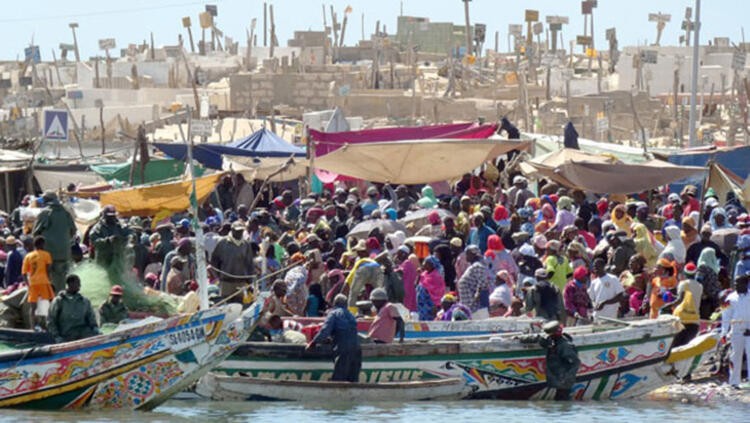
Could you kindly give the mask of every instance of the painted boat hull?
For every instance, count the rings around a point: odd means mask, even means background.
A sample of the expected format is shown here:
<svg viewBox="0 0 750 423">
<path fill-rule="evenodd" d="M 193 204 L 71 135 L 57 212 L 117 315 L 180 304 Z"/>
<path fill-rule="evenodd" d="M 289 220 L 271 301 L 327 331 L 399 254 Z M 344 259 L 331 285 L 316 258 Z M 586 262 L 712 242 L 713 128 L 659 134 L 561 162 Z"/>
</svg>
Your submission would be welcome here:
<svg viewBox="0 0 750 423">
<path fill-rule="evenodd" d="M 239 306 L 228 306 L 132 327 L 109 334 L 72 342 L 22 350 L 0 354 L 0 407 L 24 408 L 54 410 L 63 409 L 152 409 L 193 383 L 232 353 L 257 322 L 260 305 L 254 305 L 240 317 Z"/>
<path fill-rule="evenodd" d="M 512 318 L 494 318 L 482 320 L 450 321 L 419 321 L 415 322 L 409 321 L 405 322 L 405 339 L 427 339 L 457 337 L 475 336 L 514 332 L 530 332 L 539 331 L 543 323 L 542 319 L 523 317 L 516 317 Z M 289 319 L 304 325 L 322 324 L 325 318 L 291 317 L 284 319 Z M 364 334 L 368 332 L 373 319 L 365 319 L 359 318 L 357 322 L 358 331 Z"/>
<path fill-rule="evenodd" d="M 531 399 L 549 399 L 554 397 L 554 390 L 547 389 L 545 371 L 545 351 L 536 344 L 520 343 L 517 335 L 508 334 L 489 337 L 425 341 L 401 344 L 379 345 L 363 345 L 363 367 L 359 382 L 375 383 L 459 377 L 463 379 L 468 389 L 467 398 Z M 662 368 L 674 335 L 681 329 L 680 323 L 669 315 L 653 320 L 632 322 L 627 327 L 611 327 L 593 326 L 572 328 L 568 330 L 577 346 L 582 364 L 572 393 L 573 399 L 620 399 L 640 396 L 669 382 L 670 378 Z M 330 354 L 324 351 L 305 353 L 302 346 L 261 343 L 247 343 L 214 370 L 221 373 L 259 378 L 290 380 L 328 380 L 332 373 Z"/>
<path fill-rule="evenodd" d="M 465 395 L 466 386 L 462 379 L 456 378 L 421 381 L 377 383 L 359 383 L 316 381 L 296 381 L 234 377 L 209 373 L 203 377 L 196 388 L 197 394 L 216 400 L 273 400 L 329 402 L 385 402 L 396 401 L 400 402 L 441 399 L 458 399 Z"/>
</svg>

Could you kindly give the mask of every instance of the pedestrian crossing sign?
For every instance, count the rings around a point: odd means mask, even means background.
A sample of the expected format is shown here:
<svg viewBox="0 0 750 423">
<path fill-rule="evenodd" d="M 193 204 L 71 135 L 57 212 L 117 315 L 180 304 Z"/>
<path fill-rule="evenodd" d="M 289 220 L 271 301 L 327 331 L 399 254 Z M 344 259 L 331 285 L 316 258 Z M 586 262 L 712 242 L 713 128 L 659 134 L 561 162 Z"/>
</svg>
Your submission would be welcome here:
<svg viewBox="0 0 750 423">
<path fill-rule="evenodd" d="M 68 142 L 68 112 L 64 110 L 45 110 L 44 115 L 44 127 L 43 138 L 47 140 L 53 141 Z"/>
</svg>

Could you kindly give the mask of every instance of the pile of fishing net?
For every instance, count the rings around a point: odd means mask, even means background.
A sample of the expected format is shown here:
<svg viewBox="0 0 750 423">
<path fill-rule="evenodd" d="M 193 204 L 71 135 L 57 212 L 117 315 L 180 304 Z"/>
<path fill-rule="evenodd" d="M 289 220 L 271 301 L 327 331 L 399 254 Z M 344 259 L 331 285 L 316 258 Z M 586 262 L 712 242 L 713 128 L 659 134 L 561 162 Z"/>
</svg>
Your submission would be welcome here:
<svg viewBox="0 0 750 423">
<path fill-rule="evenodd" d="M 151 291 L 151 295 L 147 294 L 143 286 L 137 279 L 134 273 L 130 271 L 131 267 L 124 264 L 128 260 L 120 255 L 115 256 L 121 256 L 108 267 L 104 267 L 94 261 L 85 261 L 73 268 L 71 273 L 78 275 L 81 280 L 81 293 L 91 301 L 92 305 L 96 308 L 107 300 L 112 286 L 119 285 L 124 289 L 123 302 L 131 312 L 141 312 L 158 315 L 172 315 L 177 313 L 179 300 L 171 296 Z"/>
</svg>

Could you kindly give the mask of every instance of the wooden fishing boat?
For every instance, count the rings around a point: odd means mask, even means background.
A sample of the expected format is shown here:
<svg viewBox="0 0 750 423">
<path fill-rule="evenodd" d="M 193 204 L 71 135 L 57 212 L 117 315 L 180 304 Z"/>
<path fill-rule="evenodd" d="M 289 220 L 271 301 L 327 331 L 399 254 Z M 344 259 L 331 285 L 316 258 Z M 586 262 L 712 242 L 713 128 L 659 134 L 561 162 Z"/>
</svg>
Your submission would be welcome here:
<svg viewBox="0 0 750 423">
<path fill-rule="evenodd" d="M 375 383 L 453 378 L 463 378 L 468 389 L 466 398 L 535 399 L 550 399 L 554 397 L 554 389 L 548 389 L 545 380 L 545 351 L 537 343 L 529 342 L 529 336 L 517 333 L 454 339 L 420 340 L 400 344 L 363 344 L 363 366 L 359 382 Z M 566 332 L 572 336 L 582 362 L 572 394 L 574 399 L 619 399 L 635 397 L 674 381 L 672 365 L 665 362 L 674 336 L 682 327 L 678 320 L 671 316 L 661 316 L 657 319 L 567 328 Z M 329 379 L 332 373 L 331 352 L 320 347 L 310 352 L 303 351 L 305 346 L 267 343 L 246 343 L 213 371 L 225 374 L 267 379 L 320 381 Z"/>
<path fill-rule="evenodd" d="M 89 408 L 152 409 L 192 384 L 235 350 L 257 323 L 261 307 L 260 302 L 253 305 L 243 313 L 238 305 L 226 306 L 158 321 L 132 325 L 112 333 L 72 342 L 28 348 L 0 354 L 0 407 L 58 410 Z"/>
<path fill-rule="evenodd" d="M 210 373 L 201 379 L 196 388 L 197 394 L 216 400 L 273 400 L 330 402 L 367 402 L 412 401 L 442 399 L 458 399 L 465 395 L 466 385 L 462 379 L 452 378 L 416 381 L 373 383 L 361 383 L 262 379 L 237 376 L 230 376 Z"/>
<path fill-rule="evenodd" d="M 458 337 L 474 336 L 513 332 L 539 332 L 543 323 L 543 319 L 525 317 L 499 318 L 493 318 L 481 320 L 451 321 L 405 321 L 405 339 L 424 339 Z M 297 322 L 304 326 L 313 325 L 322 325 L 325 319 L 321 317 L 285 317 L 284 319 Z M 360 333 L 366 334 L 369 330 L 370 326 L 375 319 L 357 318 L 357 328 Z"/>
</svg>

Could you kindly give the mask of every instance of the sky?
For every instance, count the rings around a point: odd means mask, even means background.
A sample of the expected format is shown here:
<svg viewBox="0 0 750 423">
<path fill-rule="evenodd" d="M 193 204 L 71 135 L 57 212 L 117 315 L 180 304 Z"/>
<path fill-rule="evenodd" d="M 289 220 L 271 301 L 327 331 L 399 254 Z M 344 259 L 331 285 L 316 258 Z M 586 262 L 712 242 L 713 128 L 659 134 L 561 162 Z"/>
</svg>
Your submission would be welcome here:
<svg viewBox="0 0 750 423">
<path fill-rule="evenodd" d="M 258 18 L 258 32 L 262 31 L 263 0 L 224 0 L 202 1 L 180 0 L 30 0 L 7 2 L 0 19 L 0 60 L 14 60 L 23 56 L 23 50 L 32 40 L 41 47 L 42 60 L 51 60 L 51 50 L 61 43 L 72 43 L 72 35 L 67 23 L 79 23 L 78 37 L 82 58 L 98 55 L 98 39 L 115 37 L 118 48 L 148 40 L 153 30 L 156 45 L 175 45 L 180 32 L 188 38 L 180 22 L 183 15 L 192 17 L 194 35 L 199 38 L 198 15 L 207 3 L 218 6 L 217 26 L 244 46 L 245 32 L 253 18 Z M 673 15 L 663 34 L 662 45 L 676 45 L 681 34 L 680 25 L 687 6 L 694 6 L 694 0 L 599 0 L 594 13 L 596 46 L 606 46 L 604 33 L 607 28 L 616 27 L 620 46 L 639 45 L 654 42 L 656 35 L 656 25 L 648 21 L 648 14 L 656 11 Z M 464 23 L 463 1 L 457 0 L 326 0 L 327 19 L 330 25 L 330 4 L 334 6 L 340 20 L 346 7 L 350 5 L 353 11 L 349 18 L 345 44 L 353 45 L 361 38 L 363 13 L 367 37 L 373 32 L 377 20 L 387 27 L 389 33 L 396 33 L 396 20 L 402 4 L 404 15 L 427 17 L 434 22 L 451 21 L 460 24 Z M 583 19 L 579 0 L 473 0 L 470 4 L 471 21 L 487 24 L 487 48 L 494 47 L 494 32 L 499 30 L 501 51 L 507 49 L 508 24 L 522 23 L 525 9 L 538 9 L 542 17 L 549 15 L 570 16 L 570 25 L 563 27 L 563 36 L 566 42 L 583 33 Z M 704 0 L 702 7 L 702 43 L 717 37 L 728 37 L 734 42 L 742 41 L 742 28 L 750 14 L 750 0 Z M 283 47 L 295 30 L 321 29 L 323 25 L 322 10 L 323 1 L 299 0 L 269 0 L 274 6 L 278 39 Z"/>
</svg>

